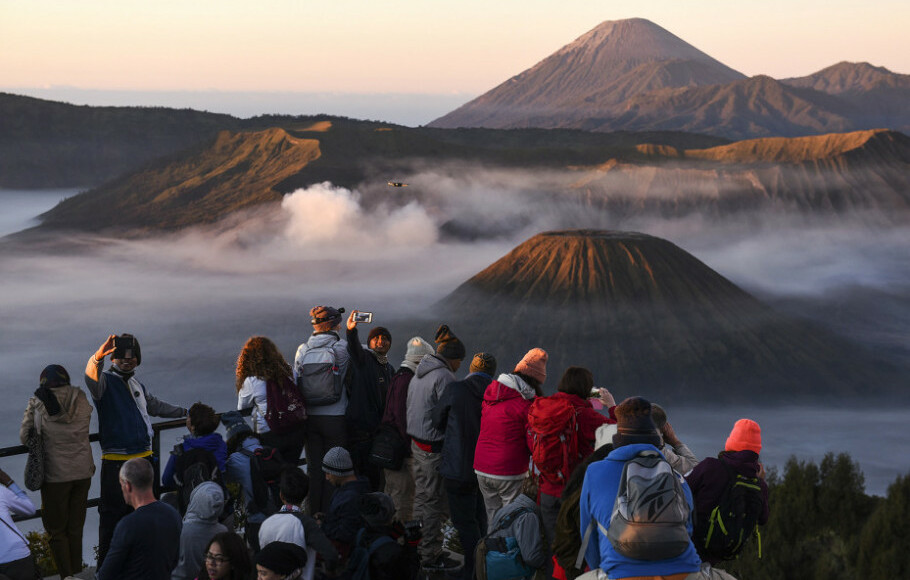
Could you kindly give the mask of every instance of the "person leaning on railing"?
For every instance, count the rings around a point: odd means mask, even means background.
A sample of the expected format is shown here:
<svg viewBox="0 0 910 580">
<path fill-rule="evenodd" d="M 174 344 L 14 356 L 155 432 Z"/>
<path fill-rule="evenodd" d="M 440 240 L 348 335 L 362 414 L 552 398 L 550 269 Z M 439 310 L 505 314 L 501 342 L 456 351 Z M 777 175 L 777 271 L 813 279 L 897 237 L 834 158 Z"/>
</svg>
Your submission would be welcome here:
<svg viewBox="0 0 910 580">
<path fill-rule="evenodd" d="M 59 365 L 49 365 L 41 372 L 38 388 L 28 402 L 20 429 L 20 440 L 24 445 L 30 430 L 34 428 L 41 434 L 44 451 L 44 481 L 41 486 L 42 522 L 49 536 L 49 546 L 60 577 L 72 576 L 82 570 L 82 542 L 88 495 L 95 468 L 89 438 L 89 431 L 92 408 L 84 392 L 78 387 L 70 385 L 70 377 L 65 368 Z"/>
<path fill-rule="evenodd" d="M 92 395 L 98 414 L 99 430 L 102 461 L 100 484 L 98 566 L 101 567 L 111 543 L 115 525 L 133 509 L 124 501 L 119 480 L 119 472 L 122 465 L 130 459 L 143 457 L 153 463 L 152 452 L 153 430 L 149 416 L 178 418 L 187 416 L 187 409 L 158 400 L 150 394 L 144 385 L 135 378 L 135 370 L 141 363 L 141 352 L 138 341 L 129 333 L 118 336 L 110 335 L 89 360 L 85 372 L 85 383 Z M 111 368 L 103 371 L 104 357 L 111 355 Z"/>
</svg>

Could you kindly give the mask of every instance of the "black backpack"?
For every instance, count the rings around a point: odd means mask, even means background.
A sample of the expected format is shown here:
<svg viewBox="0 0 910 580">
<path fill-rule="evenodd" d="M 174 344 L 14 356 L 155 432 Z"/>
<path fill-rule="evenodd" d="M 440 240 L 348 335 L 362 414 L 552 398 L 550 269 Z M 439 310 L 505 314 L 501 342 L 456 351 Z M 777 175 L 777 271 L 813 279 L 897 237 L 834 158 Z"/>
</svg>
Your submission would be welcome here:
<svg viewBox="0 0 910 580">
<path fill-rule="evenodd" d="M 382 424 L 373 439 L 368 459 L 370 463 L 379 467 L 396 471 L 401 469 L 409 450 L 409 442 L 403 438 L 396 427 L 388 424 Z"/>
<path fill-rule="evenodd" d="M 268 516 L 277 512 L 281 504 L 279 492 L 279 484 L 281 473 L 286 466 L 278 450 L 269 446 L 263 446 L 252 452 L 241 448 L 239 452 L 250 459 L 250 473 L 252 484 L 252 500 L 246 507 L 248 513 L 262 513 Z"/>
<path fill-rule="evenodd" d="M 697 521 L 693 536 L 700 553 L 703 557 L 715 560 L 731 560 L 736 558 L 744 547 L 749 537 L 756 534 L 759 544 L 759 557 L 761 550 L 761 543 L 758 528 L 758 520 L 762 513 L 764 506 L 758 477 L 747 477 L 736 472 L 721 458 L 721 462 L 728 475 L 727 486 L 706 521 Z"/>
<path fill-rule="evenodd" d="M 222 475 L 214 455 L 211 451 L 199 448 L 184 450 L 182 444 L 177 444 L 174 451 L 177 456 L 175 464 L 174 478 L 178 486 L 178 502 L 181 515 L 185 514 L 188 507 L 192 491 L 201 483 L 211 481 L 219 484 L 225 493 L 225 499 L 229 497 L 224 484 Z"/>
</svg>

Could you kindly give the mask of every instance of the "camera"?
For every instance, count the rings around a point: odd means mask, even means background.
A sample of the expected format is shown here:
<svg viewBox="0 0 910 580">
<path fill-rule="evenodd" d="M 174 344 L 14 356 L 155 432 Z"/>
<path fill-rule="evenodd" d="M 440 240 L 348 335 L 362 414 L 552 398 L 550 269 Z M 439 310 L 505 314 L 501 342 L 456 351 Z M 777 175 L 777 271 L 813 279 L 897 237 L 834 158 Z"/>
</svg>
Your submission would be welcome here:
<svg viewBox="0 0 910 580">
<path fill-rule="evenodd" d="M 601 396 L 601 392 L 599 387 L 593 386 L 590 391 L 589 397 L 595 398 L 599 398 Z"/>
<path fill-rule="evenodd" d="M 362 312 L 358 311 L 353 315 L 353 320 L 358 323 L 372 323 L 373 312 Z"/>
<path fill-rule="evenodd" d="M 414 542 L 419 541 L 422 537 L 422 526 L 423 528 L 422 520 L 411 520 L 403 523 L 405 541 Z"/>
</svg>

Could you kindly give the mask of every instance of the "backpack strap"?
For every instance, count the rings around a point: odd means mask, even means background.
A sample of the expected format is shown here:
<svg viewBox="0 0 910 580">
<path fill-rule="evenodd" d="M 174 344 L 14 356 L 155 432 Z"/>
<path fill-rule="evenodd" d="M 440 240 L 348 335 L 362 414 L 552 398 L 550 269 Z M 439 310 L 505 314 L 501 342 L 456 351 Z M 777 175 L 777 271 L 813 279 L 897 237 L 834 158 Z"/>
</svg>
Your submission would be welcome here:
<svg viewBox="0 0 910 580">
<path fill-rule="evenodd" d="M 488 535 L 491 535 L 496 532 L 501 531 L 509 527 L 517 517 L 526 513 L 534 513 L 533 509 L 526 507 L 521 507 L 504 517 L 499 523 L 495 529 L 491 531 Z"/>
</svg>

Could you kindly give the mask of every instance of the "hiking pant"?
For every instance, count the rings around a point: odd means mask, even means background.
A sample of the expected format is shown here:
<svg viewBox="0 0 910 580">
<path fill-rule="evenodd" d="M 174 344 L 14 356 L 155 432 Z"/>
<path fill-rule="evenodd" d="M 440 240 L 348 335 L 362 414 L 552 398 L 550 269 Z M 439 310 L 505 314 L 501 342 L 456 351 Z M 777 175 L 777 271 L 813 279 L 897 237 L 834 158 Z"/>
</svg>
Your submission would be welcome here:
<svg viewBox="0 0 910 580">
<path fill-rule="evenodd" d="M 487 524 L 484 502 L 476 480 L 469 482 L 463 482 L 446 478 L 444 482 L 453 523 L 459 535 L 459 539 L 464 552 L 464 566 L 461 573 L 462 580 L 471 580 L 474 575 L 474 554 L 477 542 L 486 534 Z"/>
<path fill-rule="evenodd" d="M 0 564 L 0 578 L 12 580 L 34 580 L 36 576 L 33 556 L 28 557 Z"/>
<path fill-rule="evenodd" d="M 525 477 L 524 473 L 517 479 L 499 479 L 477 474 L 478 485 L 483 496 L 487 517 L 488 526 L 493 520 L 495 513 L 502 507 L 511 503 L 520 495 L 522 485 Z"/>
<path fill-rule="evenodd" d="M 365 476 L 369 479 L 371 492 L 376 492 L 381 490 L 381 471 L 379 467 L 369 461 L 369 457 L 372 446 L 372 441 L 375 433 L 353 429 L 349 429 L 348 438 L 348 449 L 350 453 L 355 472 L 359 475 Z"/>
<path fill-rule="evenodd" d="M 550 495 L 540 492 L 539 504 L 541 515 L 541 522 L 543 529 L 545 545 L 548 553 L 552 553 L 552 548 L 555 538 L 555 528 L 562 502 L 560 497 Z M 549 557 L 545 571 L 552 577 L 553 565 L 553 560 Z"/>
<path fill-rule="evenodd" d="M 328 512 L 334 490 L 332 486 L 327 484 L 322 467 L 322 459 L 331 448 L 338 446 L 347 448 L 347 431 L 346 420 L 343 415 L 335 416 L 312 415 L 307 418 L 306 445 L 307 474 L 310 480 L 309 499 L 309 515 Z"/>
<path fill-rule="evenodd" d="M 405 460 L 401 469 L 397 470 L 384 469 L 385 486 L 384 492 L 391 497 L 396 508 L 394 519 L 403 523 L 413 519 L 413 500 L 415 492 L 414 480 L 411 471 L 411 467 L 412 459 L 408 456 Z"/>
<path fill-rule="evenodd" d="M 423 536 L 418 546 L 418 552 L 423 562 L 430 562 L 436 560 L 442 553 L 442 525 L 448 515 L 448 509 L 443 484 L 443 479 L 439 472 L 442 457 L 440 453 L 425 452 L 412 441 L 411 445 L 412 457 L 411 469 L 415 486 L 413 511 L 414 518 L 422 520 L 423 525 L 422 530 Z"/>
<path fill-rule="evenodd" d="M 98 509 L 99 517 L 99 536 L 97 568 L 100 569 L 111 543 L 115 527 L 120 520 L 133 511 L 132 507 L 125 503 L 119 481 L 119 470 L 126 460 L 102 459 L 100 482 L 100 501 Z M 159 475 L 155 469 L 154 488 L 154 493 L 157 498 L 160 492 Z M 155 463 L 153 456 L 145 457 L 154 467 Z"/>
<path fill-rule="evenodd" d="M 91 483 L 91 478 L 64 482 L 45 482 L 41 488 L 42 520 L 45 530 L 49 534 L 48 545 L 61 578 L 74 575 L 82 570 L 82 549 L 83 531 L 86 515 L 88 495 Z"/>
</svg>

